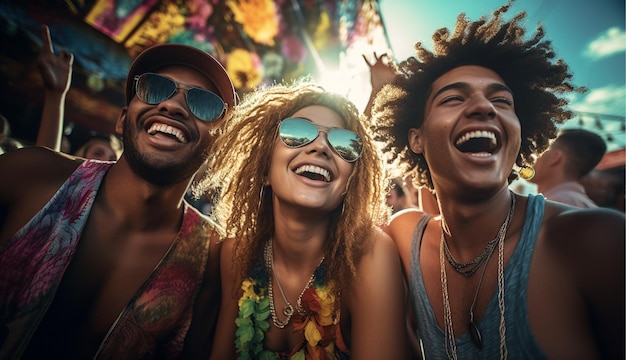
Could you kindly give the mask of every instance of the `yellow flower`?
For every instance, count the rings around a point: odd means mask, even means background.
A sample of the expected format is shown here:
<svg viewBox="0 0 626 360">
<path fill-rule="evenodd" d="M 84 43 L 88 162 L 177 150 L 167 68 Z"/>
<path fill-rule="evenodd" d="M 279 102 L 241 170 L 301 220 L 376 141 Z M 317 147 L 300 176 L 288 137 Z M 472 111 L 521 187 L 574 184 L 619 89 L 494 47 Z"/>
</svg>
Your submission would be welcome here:
<svg viewBox="0 0 626 360">
<path fill-rule="evenodd" d="M 324 10 L 320 15 L 319 22 L 317 26 L 313 37 L 314 41 L 314 47 L 319 50 L 324 48 L 328 42 L 328 36 L 331 24 L 330 15 Z"/>
<path fill-rule="evenodd" d="M 276 8 L 273 0 L 228 0 L 227 4 L 233 13 L 235 22 L 242 24 L 244 32 L 253 40 L 258 43 L 270 46 L 274 46 L 274 38 L 278 33 L 278 20 L 276 12 Z"/>
<path fill-rule="evenodd" d="M 249 91 L 259 85 L 263 78 L 263 70 L 261 61 L 256 54 L 251 53 L 244 49 L 236 49 L 227 55 L 226 68 L 235 88 Z"/>
<path fill-rule="evenodd" d="M 259 296 L 255 293 L 254 288 L 254 284 L 255 286 L 256 282 L 249 279 L 245 279 L 242 283 L 241 289 L 243 290 L 243 294 L 241 298 L 240 298 L 238 302 L 238 306 L 241 307 L 243 301 L 249 299 L 253 299 L 257 302 L 259 300 Z"/>
<path fill-rule="evenodd" d="M 308 342 L 309 346 L 316 346 L 321 339 L 321 335 L 316 326 L 314 322 L 315 321 L 308 321 L 305 327 L 305 332 L 304 330 L 305 337 Z"/>
<path fill-rule="evenodd" d="M 320 306 L 321 308 L 318 315 L 318 320 L 319 324 L 323 326 L 327 326 L 333 324 L 333 310 L 335 298 L 326 288 L 318 288 L 316 292 L 320 300 Z"/>
</svg>

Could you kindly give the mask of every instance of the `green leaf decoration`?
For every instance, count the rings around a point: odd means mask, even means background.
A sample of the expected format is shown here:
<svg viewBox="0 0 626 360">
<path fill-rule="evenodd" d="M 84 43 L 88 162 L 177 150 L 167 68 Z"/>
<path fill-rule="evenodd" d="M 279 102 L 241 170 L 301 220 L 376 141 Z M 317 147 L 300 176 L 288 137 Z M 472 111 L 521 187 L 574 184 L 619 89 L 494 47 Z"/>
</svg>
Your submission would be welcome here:
<svg viewBox="0 0 626 360">
<path fill-rule="evenodd" d="M 239 311 L 240 315 L 240 316 L 247 317 L 251 316 L 255 313 L 256 303 L 253 299 L 248 299 L 243 301 Z"/>
</svg>

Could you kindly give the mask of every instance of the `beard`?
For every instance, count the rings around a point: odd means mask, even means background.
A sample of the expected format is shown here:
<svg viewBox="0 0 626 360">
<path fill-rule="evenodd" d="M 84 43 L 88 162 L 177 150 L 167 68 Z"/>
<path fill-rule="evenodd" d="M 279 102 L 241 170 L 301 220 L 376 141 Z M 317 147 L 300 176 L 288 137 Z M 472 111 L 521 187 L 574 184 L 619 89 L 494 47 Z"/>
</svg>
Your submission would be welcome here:
<svg viewBox="0 0 626 360">
<path fill-rule="evenodd" d="M 126 159 L 134 173 L 139 177 L 152 184 L 159 186 L 169 186 L 177 184 L 181 182 L 188 182 L 194 175 L 207 158 L 207 154 L 206 150 L 195 152 L 182 158 L 166 154 L 149 154 L 143 153 L 139 150 L 136 142 L 137 134 L 136 128 L 131 125 L 128 117 L 123 125 L 123 134 L 122 138 L 124 147 L 124 151 L 123 155 Z"/>
</svg>

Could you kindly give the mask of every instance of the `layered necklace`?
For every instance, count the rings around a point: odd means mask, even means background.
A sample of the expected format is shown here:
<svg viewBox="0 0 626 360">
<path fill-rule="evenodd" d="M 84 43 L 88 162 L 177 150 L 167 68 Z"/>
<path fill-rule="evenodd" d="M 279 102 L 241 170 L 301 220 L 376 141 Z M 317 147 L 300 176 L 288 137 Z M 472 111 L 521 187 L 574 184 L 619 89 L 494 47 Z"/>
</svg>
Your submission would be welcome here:
<svg viewBox="0 0 626 360">
<path fill-rule="evenodd" d="M 446 353 L 450 359 L 457 359 L 456 345 L 451 314 L 448 292 L 446 269 L 444 257 L 447 259 L 453 269 L 466 277 L 471 277 L 484 263 L 484 265 L 470 309 L 470 320 L 468 325 L 468 329 L 473 341 L 478 348 L 482 348 L 482 336 L 474 320 L 474 315 L 473 311 L 482 282 L 485 274 L 488 262 L 497 244 L 498 248 L 498 302 L 500 313 L 500 322 L 499 326 L 500 340 L 500 359 L 507 359 L 506 336 L 506 328 L 504 316 L 505 307 L 504 304 L 504 273 L 503 268 L 504 240 L 514 212 L 515 206 L 515 196 L 511 192 L 511 205 L 506 218 L 500 228 L 496 237 L 492 240 L 488 242 L 482 254 L 468 263 L 462 264 L 457 263 L 450 252 L 445 238 L 444 223 L 442 218 L 442 225 L 440 249 L 440 265 L 443 303 L 444 309 L 445 339 Z"/>
<path fill-rule="evenodd" d="M 273 241 L 270 239 L 266 244 L 264 250 L 264 258 L 266 267 L 268 272 L 271 276 L 268 282 L 268 293 L 270 309 L 273 324 L 278 328 L 283 329 L 290 321 L 296 310 L 300 314 L 304 316 L 305 312 L 302 306 L 302 298 L 304 294 L 311 286 L 314 282 L 315 278 L 315 270 L 312 274 L 297 299 L 295 308 L 288 300 L 274 269 L 273 262 Z M 272 276 L 275 279 L 282 297 L 286 305 L 282 310 L 285 320 L 279 320 L 277 316 L 274 300 Z M 324 260 L 324 256 L 316 268 L 316 269 L 320 267 Z"/>
</svg>

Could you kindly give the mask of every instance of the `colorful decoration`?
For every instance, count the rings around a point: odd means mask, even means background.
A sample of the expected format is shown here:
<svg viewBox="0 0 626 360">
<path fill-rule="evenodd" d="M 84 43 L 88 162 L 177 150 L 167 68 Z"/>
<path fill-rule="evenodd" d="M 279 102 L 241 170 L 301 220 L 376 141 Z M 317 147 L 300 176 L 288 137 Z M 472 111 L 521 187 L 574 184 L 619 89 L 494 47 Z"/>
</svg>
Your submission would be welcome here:
<svg viewBox="0 0 626 360">
<path fill-rule="evenodd" d="M 278 33 L 278 25 L 277 10 L 272 0 L 227 0 L 227 4 L 233 13 L 235 21 L 242 25 L 244 32 L 254 41 L 263 45 L 274 46 L 274 38 Z"/>
<path fill-rule="evenodd" d="M 187 44 L 207 51 L 218 58 L 228 70 L 238 91 L 247 92 L 262 84 L 305 76 L 321 78 L 328 69 L 337 71 L 341 55 L 357 39 L 368 36 L 367 32 L 382 25 L 376 14 L 362 18 L 364 8 L 377 12 L 376 0 L 349 0 L 338 2 L 330 0 L 157 0 L 97 0 L 84 20 L 126 47 L 131 57 L 153 44 L 166 42 Z"/>
<path fill-rule="evenodd" d="M 235 87 L 244 91 L 250 91 L 260 84 L 263 78 L 263 69 L 261 60 L 257 54 L 238 48 L 228 54 L 225 67 L 232 80 Z"/>
<path fill-rule="evenodd" d="M 111 41 L 87 31 L 63 32 L 65 25 L 50 24 L 56 43 L 67 45 L 67 49 L 75 54 L 76 73 L 84 72 L 87 79 L 92 73 L 101 75 L 104 83 L 103 94 L 112 89 L 117 93 L 124 90 L 125 76 L 132 59 L 146 48 L 161 43 L 178 43 L 197 47 L 215 56 L 228 70 L 240 95 L 261 85 L 307 77 L 319 81 L 327 88 L 333 88 L 326 81 L 341 81 L 340 90 L 347 96 L 368 92 L 368 86 L 350 81 L 348 87 L 346 80 L 357 76 L 370 81 L 362 55 L 389 52 L 387 47 L 378 47 L 372 37 L 372 31 L 380 32 L 382 27 L 376 0 L 113 0 L 61 1 L 73 15 L 73 19 L 83 19 L 79 26 L 90 27 L 106 35 Z M 87 38 L 86 45 L 68 42 L 81 36 Z M 115 50 L 93 55 L 97 50 L 109 46 Z M 38 24 L 30 25 L 37 39 Z M 42 4 L 41 11 L 45 13 L 44 0 L 32 0 Z M 91 89 L 100 87 L 91 83 Z M 333 74 L 342 73 L 341 79 Z M 358 100 L 351 98 L 358 106 Z M 74 86 L 82 85 L 75 81 Z"/>
<path fill-rule="evenodd" d="M 85 18 L 86 22 L 110 37 L 117 42 L 123 42 L 135 27 L 143 20 L 145 16 L 157 2 L 157 0 L 148 0 L 144 1 L 136 0 L 98 0 Z"/>
<path fill-rule="evenodd" d="M 306 314 L 295 313 L 292 319 L 292 324 L 294 331 L 302 331 L 304 335 L 304 341 L 289 354 L 289 359 L 316 359 L 335 358 L 335 351 L 348 352 L 344 344 L 340 342 L 335 350 L 335 343 L 338 338 L 339 325 L 338 323 L 339 315 L 335 305 L 336 298 L 329 292 L 330 287 L 325 285 L 316 279 L 315 284 L 305 291 L 302 298 L 302 307 Z M 269 318 L 270 312 L 270 306 L 267 294 L 267 287 L 268 277 L 267 272 L 263 279 L 256 280 L 251 278 L 244 280 L 241 287 L 243 293 L 238 303 L 239 313 L 236 322 L 237 327 L 235 344 L 239 359 L 279 359 L 278 354 L 263 349 L 263 339 L 270 326 Z"/>
</svg>

